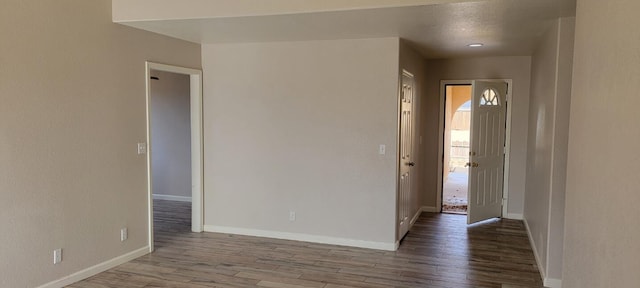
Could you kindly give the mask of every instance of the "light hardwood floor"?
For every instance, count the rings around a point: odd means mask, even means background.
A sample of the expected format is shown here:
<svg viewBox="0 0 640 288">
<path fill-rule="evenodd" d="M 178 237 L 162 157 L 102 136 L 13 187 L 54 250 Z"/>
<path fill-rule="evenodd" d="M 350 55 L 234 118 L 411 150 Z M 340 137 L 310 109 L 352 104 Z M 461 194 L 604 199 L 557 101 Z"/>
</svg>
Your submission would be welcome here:
<svg viewBox="0 0 640 288">
<path fill-rule="evenodd" d="M 485 287 L 489 288 L 542 287 L 541 281 L 522 221 L 508 220 L 495 220 L 467 227 L 465 216 L 443 214 L 423 213 L 403 241 L 399 250 L 392 252 L 215 233 L 190 233 L 190 204 L 170 201 L 155 201 L 156 248 L 155 252 L 70 286 L 76 288 L 118 287 L 176 287 L 193 288 L 216 287 L 307 287 L 330 288 L 361 287 L 373 288 L 382 287 Z"/>
</svg>

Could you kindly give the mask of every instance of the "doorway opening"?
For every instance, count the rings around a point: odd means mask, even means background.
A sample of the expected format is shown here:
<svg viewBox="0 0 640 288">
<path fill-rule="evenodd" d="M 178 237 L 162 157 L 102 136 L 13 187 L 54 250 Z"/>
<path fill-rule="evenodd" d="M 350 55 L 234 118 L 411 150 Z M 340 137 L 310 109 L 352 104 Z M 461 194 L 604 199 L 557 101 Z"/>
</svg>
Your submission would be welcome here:
<svg viewBox="0 0 640 288">
<path fill-rule="evenodd" d="M 192 200 L 191 181 L 191 149 L 190 145 L 191 137 L 190 112 L 190 76 L 188 75 L 151 69 L 150 75 L 150 107 L 151 139 L 150 143 L 154 151 L 149 155 L 151 160 L 154 230 L 154 235 L 187 232 L 191 230 L 191 204 Z"/>
<path fill-rule="evenodd" d="M 451 213 L 466 214 L 468 207 L 468 188 L 469 176 L 468 163 L 470 148 L 471 110 L 472 85 L 447 85 L 445 89 L 445 128 L 444 147 L 445 149 L 443 163 L 444 167 L 442 177 L 443 188 L 442 189 L 442 212 Z"/>
<path fill-rule="evenodd" d="M 438 161 L 436 206 L 441 212 L 458 213 L 466 213 L 469 224 L 493 218 L 498 218 L 507 215 L 509 172 L 511 105 L 512 80 L 441 80 L 440 117 L 439 134 L 441 138 L 439 146 L 440 161 Z M 465 120 L 466 113 L 469 120 Z"/>
<path fill-rule="evenodd" d="M 147 162 L 149 249 L 151 253 L 154 249 L 154 231 L 165 235 L 178 232 L 203 232 L 203 226 L 202 143 L 202 74 L 200 70 L 148 62 L 146 66 L 147 108 Z"/>
</svg>

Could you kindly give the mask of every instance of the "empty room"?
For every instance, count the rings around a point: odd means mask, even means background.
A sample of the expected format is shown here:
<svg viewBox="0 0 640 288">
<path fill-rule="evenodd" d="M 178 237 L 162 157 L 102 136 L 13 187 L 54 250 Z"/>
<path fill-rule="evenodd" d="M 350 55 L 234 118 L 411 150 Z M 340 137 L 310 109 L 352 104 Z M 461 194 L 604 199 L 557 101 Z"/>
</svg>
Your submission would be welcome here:
<svg viewBox="0 0 640 288">
<path fill-rule="evenodd" d="M 637 157 L 631 151 L 640 144 L 637 107 L 640 71 L 639 1 L 557 0 L 215 0 L 1 0 L 0 5 L 0 239 L 0 287 L 193 287 L 316 287 L 320 288 L 439 287 L 531 288 L 638 287 L 640 280 L 639 212 L 633 206 L 640 201 Z"/>
</svg>

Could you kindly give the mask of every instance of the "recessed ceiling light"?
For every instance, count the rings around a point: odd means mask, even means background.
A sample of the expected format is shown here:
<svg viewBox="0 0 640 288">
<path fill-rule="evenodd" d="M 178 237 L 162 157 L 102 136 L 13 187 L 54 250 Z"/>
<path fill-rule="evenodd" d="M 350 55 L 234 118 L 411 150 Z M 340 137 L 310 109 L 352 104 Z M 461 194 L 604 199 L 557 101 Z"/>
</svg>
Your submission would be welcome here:
<svg viewBox="0 0 640 288">
<path fill-rule="evenodd" d="M 471 43 L 473 44 L 469 44 L 466 46 L 471 47 L 481 47 L 485 44 L 479 43 Z"/>
</svg>

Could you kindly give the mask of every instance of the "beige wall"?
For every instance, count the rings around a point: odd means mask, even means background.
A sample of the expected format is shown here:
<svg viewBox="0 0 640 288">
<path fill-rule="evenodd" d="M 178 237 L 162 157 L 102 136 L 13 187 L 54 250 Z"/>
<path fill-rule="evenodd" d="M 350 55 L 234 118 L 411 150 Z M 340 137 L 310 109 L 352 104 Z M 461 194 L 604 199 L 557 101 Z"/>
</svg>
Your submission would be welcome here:
<svg viewBox="0 0 640 288">
<path fill-rule="evenodd" d="M 565 244 L 563 270 L 563 287 L 569 288 L 588 287 L 637 287 L 640 282 L 640 245 L 639 204 L 640 170 L 640 157 L 637 151 L 640 144 L 640 113 L 638 113 L 640 84 L 638 80 L 640 73 L 640 38 L 638 34 L 640 1 L 622 1 L 578 0 L 571 108 L 565 220 Z"/>
<path fill-rule="evenodd" d="M 564 207 L 567 140 L 570 107 L 572 58 L 573 52 L 574 26 L 575 18 L 563 18 L 555 21 L 553 26 L 546 32 L 532 57 L 532 70 L 531 93 L 529 111 L 529 124 L 526 189 L 524 218 L 528 226 L 534 250 L 539 261 L 539 267 L 545 278 L 559 280 L 562 276 L 562 245 L 564 230 Z"/>
<path fill-rule="evenodd" d="M 425 88 L 425 97 L 422 102 L 422 128 L 426 136 L 423 140 L 424 151 L 430 151 L 424 154 L 422 162 L 431 164 L 425 170 L 423 186 L 426 187 L 422 205 L 435 207 L 437 182 L 438 145 L 442 137 L 438 135 L 439 115 L 444 112 L 440 110 L 440 80 L 502 79 L 513 79 L 512 120 L 510 161 L 508 213 L 516 215 L 523 213 L 527 139 L 530 78 L 530 56 L 513 56 L 511 57 L 499 57 L 431 60 L 427 60 L 427 82 Z"/>
<path fill-rule="evenodd" d="M 159 80 L 151 80 L 151 117 L 152 181 L 153 194 L 184 197 L 190 198 L 192 182 L 191 175 L 191 152 L 190 97 L 190 76 L 186 75 L 152 70 L 151 75 L 159 78 Z"/>
<path fill-rule="evenodd" d="M 140 248 L 147 246 L 147 210 L 146 159 L 136 153 L 136 142 L 146 142 L 145 89 L 145 59 L 196 67 L 200 66 L 200 46 L 111 23 L 111 1 L 57 0 L 4 0 L 0 6 L 0 163 L 0 247 L 0 287 L 35 287 Z M 52 250 L 63 247 L 63 262 L 54 266 L 52 262 Z M 129 240 L 121 243 L 119 237 L 120 227 L 129 227 Z"/>
<path fill-rule="evenodd" d="M 395 242 L 397 155 L 399 40 L 395 38 L 376 39 L 203 45 L 205 161 L 205 230 L 227 227 L 255 231 L 281 232 L 359 240 L 390 244 Z M 379 144 L 386 145 L 386 155 L 378 155 Z M 289 211 L 296 211 L 296 221 L 289 221 Z"/>
<path fill-rule="evenodd" d="M 472 85 L 466 86 L 452 86 L 451 88 L 452 92 L 451 97 L 452 95 L 451 101 L 452 99 L 450 118 L 453 118 L 456 111 L 466 102 L 471 100 L 471 91 Z"/>
<path fill-rule="evenodd" d="M 413 74 L 415 83 L 414 92 L 414 104 L 413 115 L 414 115 L 412 127 L 413 133 L 413 157 L 412 161 L 416 163 L 412 171 L 413 175 L 411 186 L 411 205 L 410 216 L 414 216 L 422 207 L 422 202 L 421 198 L 424 187 L 420 187 L 420 177 L 424 172 L 424 167 L 427 167 L 426 163 L 420 163 L 421 155 L 425 153 L 420 138 L 424 136 L 423 131 L 420 126 L 421 112 L 419 109 L 424 93 L 425 78 L 426 70 L 425 72 L 424 58 L 413 48 L 405 41 L 401 39 L 400 44 L 399 58 L 400 70 L 397 75 L 401 75 L 403 69 Z"/>
<path fill-rule="evenodd" d="M 452 132 L 450 128 L 452 123 L 453 117 L 452 109 L 453 103 L 452 98 L 447 96 L 453 95 L 453 86 L 445 86 L 445 93 L 446 97 L 445 100 L 444 131 L 443 158 L 442 183 L 443 187 L 447 180 L 450 168 L 450 162 L 451 158 L 450 155 L 451 149 L 450 144 L 451 142 Z M 430 190 L 429 189 L 425 189 L 425 192 Z M 432 206 L 436 206 L 435 204 Z"/>
</svg>

